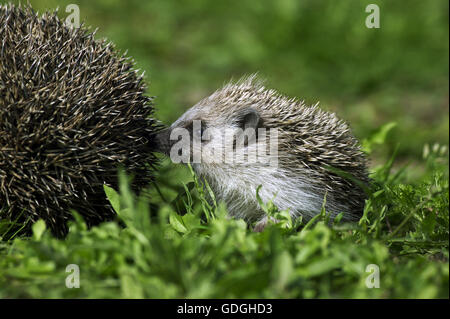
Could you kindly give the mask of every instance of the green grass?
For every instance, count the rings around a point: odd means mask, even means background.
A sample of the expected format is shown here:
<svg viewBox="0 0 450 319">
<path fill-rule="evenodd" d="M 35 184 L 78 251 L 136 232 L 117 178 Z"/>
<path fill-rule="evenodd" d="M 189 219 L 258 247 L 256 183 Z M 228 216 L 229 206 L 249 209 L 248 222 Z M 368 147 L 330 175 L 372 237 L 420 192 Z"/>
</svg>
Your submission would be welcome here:
<svg viewBox="0 0 450 319">
<path fill-rule="evenodd" d="M 380 298 L 448 298 L 449 276 L 449 215 L 448 156 L 442 156 L 442 148 L 434 147 L 426 155 L 427 176 L 418 184 L 404 184 L 402 171 L 391 173 L 392 160 L 374 170 L 372 176 L 376 185 L 365 207 L 364 214 L 358 223 L 348 224 L 339 221 L 339 216 L 332 221 L 324 209 L 309 223 L 291 220 L 287 211 L 280 211 L 271 203 L 260 203 L 266 212 L 280 221 L 260 233 L 252 232 L 244 221 L 226 218 L 226 209 L 221 203 L 207 202 L 205 193 L 210 190 L 193 176 L 192 190 L 187 186 L 184 194 L 165 204 L 151 218 L 147 195 L 137 196 L 130 191 L 127 177 L 121 173 L 119 192 L 105 186 L 106 193 L 118 215 L 118 220 L 105 223 L 88 230 L 78 214 L 71 225 L 68 237 L 64 240 L 54 238 L 41 220 L 34 224 L 32 238 L 16 238 L 2 244 L 0 252 L 0 298 L 30 297 L 138 298 Z M 80 266 L 80 288 L 65 288 L 66 268 L 70 263 Z M 380 273 L 380 288 L 367 288 L 366 281 L 371 272 L 366 272 L 368 265 L 378 265 Z M 177 214 L 181 206 L 184 215 Z"/>
<path fill-rule="evenodd" d="M 126 177 L 122 176 L 119 190 L 105 189 L 118 214 L 118 219 L 88 230 L 79 216 L 72 224 L 66 240 L 54 239 L 41 221 L 33 226 L 33 236 L 0 241 L 0 298 L 35 297 L 140 298 L 198 297 L 367 298 L 449 298 L 449 213 L 448 164 L 449 124 L 448 101 L 448 1 L 409 1 L 407 6 L 401 1 L 320 0 L 306 1 L 257 1 L 233 0 L 226 3 L 206 1 L 96 1 L 78 0 L 82 20 L 89 26 L 99 28 L 98 36 L 107 38 L 135 59 L 139 68 L 146 71 L 150 95 L 156 95 L 157 117 L 167 124 L 179 117 L 186 109 L 230 79 L 258 71 L 268 86 L 288 95 L 303 98 L 310 104 L 320 100 L 322 108 L 335 112 L 348 121 L 369 155 L 375 185 L 361 221 L 352 225 L 330 220 L 324 210 L 310 223 L 294 222 L 270 203 L 263 203 L 267 212 L 282 222 L 256 234 L 243 221 L 226 218 L 226 208 L 221 203 L 211 204 L 205 200 L 205 192 L 188 168 L 163 161 L 155 183 L 140 197 L 129 191 Z M 364 28 L 365 6 L 370 3 L 380 4 L 381 28 L 377 30 Z M 80 266 L 81 286 L 77 289 L 65 288 L 66 266 L 74 263 Z M 65 6 L 73 1 L 42 0 L 31 4 L 41 11 L 60 7 L 59 16 L 66 17 Z M 377 264 L 380 271 L 380 288 L 366 288 L 366 266 Z M 0 237 L 8 232 L 9 223 L 0 225 Z"/>
</svg>

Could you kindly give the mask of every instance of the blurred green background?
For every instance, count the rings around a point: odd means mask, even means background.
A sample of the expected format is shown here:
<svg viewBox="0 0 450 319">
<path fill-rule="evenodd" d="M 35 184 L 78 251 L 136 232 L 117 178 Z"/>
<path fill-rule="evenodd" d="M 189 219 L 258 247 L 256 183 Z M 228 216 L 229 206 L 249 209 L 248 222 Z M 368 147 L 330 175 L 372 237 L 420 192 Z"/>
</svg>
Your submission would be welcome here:
<svg viewBox="0 0 450 319">
<path fill-rule="evenodd" d="M 390 133 L 388 142 L 375 151 L 371 158 L 372 165 L 384 162 L 398 144 L 397 165 L 410 164 L 410 178 L 420 175 L 422 150 L 425 144 L 448 144 L 449 122 L 448 77 L 449 67 L 448 0 L 423 1 L 417 0 L 402 1 L 320 0 L 303 1 L 293 0 L 263 1 L 234 0 L 228 1 L 176 1 L 108 0 L 30 1 L 33 7 L 40 12 L 58 7 L 60 17 L 65 18 L 69 13 L 64 12 L 67 4 L 74 3 L 79 6 L 81 21 L 93 29 L 98 28 L 98 37 L 107 37 L 122 52 L 126 51 L 135 59 L 138 68 L 145 71 L 149 95 L 156 96 L 157 117 L 164 123 L 169 124 L 195 103 L 231 79 L 236 79 L 247 74 L 258 72 L 268 86 L 290 96 L 300 97 L 310 104 L 319 101 L 322 107 L 335 112 L 350 123 L 356 135 L 363 140 L 384 123 L 395 121 L 399 125 Z M 374 3 L 380 6 L 380 29 L 368 29 L 365 25 L 366 5 Z"/>
</svg>

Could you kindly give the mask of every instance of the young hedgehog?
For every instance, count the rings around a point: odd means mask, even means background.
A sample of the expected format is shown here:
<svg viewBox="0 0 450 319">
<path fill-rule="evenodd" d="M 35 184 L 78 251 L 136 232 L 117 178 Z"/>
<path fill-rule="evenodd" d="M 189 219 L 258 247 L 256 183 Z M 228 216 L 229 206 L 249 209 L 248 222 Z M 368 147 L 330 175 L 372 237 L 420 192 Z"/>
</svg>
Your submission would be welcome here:
<svg viewBox="0 0 450 319">
<path fill-rule="evenodd" d="M 321 110 L 316 106 L 306 106 L 303 101 L 286 98 L 275 91 L 267 89 L 252 76 L 234 83 L 228 84 L 191 108 L 170 126 L 157 136 L 160 151 L 173 157 L 178 135 L 174 132 L 180 128 L 188 129 L 191 137 L 189 141 L 190 151 L 188 159 L 197 175 L 209 183 L 217 199 L 225 202 L 232 217 L 242 218 L 251 223 L 256 222 L 255 231 L 261 231 L 266 226 L 268 218 L 258 204 L 255 190 L 262 184 L 259 194 L 264 203 L 270 200 L 280 209 L 288 209 L 294 218 L 302 216 L 304 220 L 310 219 L 321 211 L 325 196 L 326 210 L 334 217 L 343 211 L 343 220 L 355 220 L 361 215 L 366 197 L 363 189 L 369 182 L 366 166 L 366 160 L 357 140 L 352 134 L 348 125 L 342 121 L 334 114 Z M 223 161 L 227 156 L 239 154 L 236 158 L 244 158 L 260 147 L 268 149 L 267 134 L 273 128 L 277 129 L 278 152 L 274 154 L 258 153 L 258 161 Z M 223 131 L 233 132 L 235 138 L 231 147 L 223 146 Z M 197 163 L 193 160 L 193 154 L 201 148 L 201 161 Z M 269 164 L 275 156 L 277 160 L 277 166 Z M 249 128 L 254 129 L 256 134 L 247 134 Z M 195 126 L 196 119 L 201 124 L 200 129 Z M 225 157 L 214 160 L 214 154 Z M 260 134 L 262 128 L 266 129 L 264 134 Z"/>
</svg>

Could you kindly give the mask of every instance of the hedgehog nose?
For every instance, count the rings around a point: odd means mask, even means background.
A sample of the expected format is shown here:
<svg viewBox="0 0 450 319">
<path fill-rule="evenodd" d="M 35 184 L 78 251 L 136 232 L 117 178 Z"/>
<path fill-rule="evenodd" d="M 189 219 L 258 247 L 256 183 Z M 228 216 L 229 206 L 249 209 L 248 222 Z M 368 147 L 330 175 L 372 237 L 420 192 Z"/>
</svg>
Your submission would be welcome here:
<svg viewBox="0 0 450 319">
<path fill-rule="evenodd" d="M 171 145 L 170 136 L 170 131 L 171 133 L 170 127 L 169 127 L 162 130 L 158 133 L 157 133 L 155 137 L 156 145 L 156 151 L 167 155 L 169 154 Z"/>
</svg>

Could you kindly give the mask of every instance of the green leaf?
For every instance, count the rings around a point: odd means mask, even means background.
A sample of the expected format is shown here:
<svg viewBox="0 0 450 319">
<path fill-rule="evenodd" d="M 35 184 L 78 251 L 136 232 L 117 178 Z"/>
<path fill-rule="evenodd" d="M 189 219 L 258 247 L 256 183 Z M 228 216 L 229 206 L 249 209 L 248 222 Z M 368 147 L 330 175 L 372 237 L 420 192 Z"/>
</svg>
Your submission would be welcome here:
<svg viewBox="0 0 450 319">
<path fill-rule="evenodd" d="M 397 126 L 397 122 L 390 122 L 385 124 L 378 128 L 376 132 L 372 134 L 369 138 L 364 139 L 362 142 L 362 150 L 367 153 L 369 154 L 372 152 L 372 148 L 374 144 L 380 144 L 378 145 L 384 144 L 385 141 L 388 134 L 393 128 Z"/>
<path fill-rule="evenodd" d="M 105 193 L 115 212 L 119 214 L 120 210 L 120 198 L 118 193 L 112 188 L 104 184 L 103 186 Z"/>
<path fill-rule="evenodd" d="M 274 285 L 277 290 L 283 290 L 288 283 L 290 278 L 293 271 L 293 261 L 291 255 L 287 251 L 283 251 L 280 253 L 275 258 L 272 272 L 272 276 L 274 283 Z"/>
<path fill-rule="evenodd" d="M 185 233 L 189 230 L 184 226 L 183 221 L 181 216 L 175 213 L 171 213 L 169 217 L 169 222 L 172 227 L 177 231 L 184 234 Z"/>
<path fill-rule="evenodd" d="M 32 226 L 33 238 L 38 241 L 40 240 L 46 228 L 46 224 L 45 224 L 44 220 L 40 219 L 39 220 L 35 222 Z"/>
</svg>

